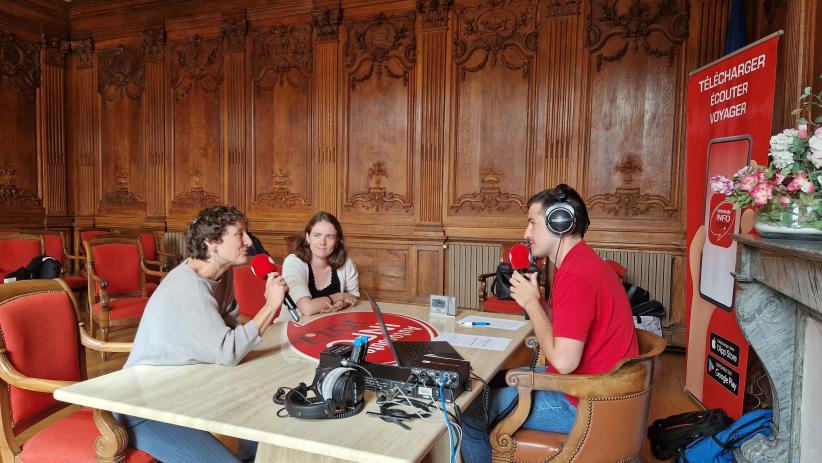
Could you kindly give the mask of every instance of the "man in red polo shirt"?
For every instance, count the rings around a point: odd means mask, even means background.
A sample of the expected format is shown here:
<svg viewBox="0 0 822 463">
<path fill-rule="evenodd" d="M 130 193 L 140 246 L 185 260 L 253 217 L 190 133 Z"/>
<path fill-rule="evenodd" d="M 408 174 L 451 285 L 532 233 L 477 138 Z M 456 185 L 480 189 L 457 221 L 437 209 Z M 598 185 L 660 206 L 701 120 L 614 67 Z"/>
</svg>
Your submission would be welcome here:
<svg viewBox="0 0 822 463">
<path fill-rule="evenodd" d="M 515 272 L 511 280 L 511 295 L 528 314 L 541 349 L 545 356 L 549 371 L 565 374 L 600 374 L 608 371 L 621 359 L 639 354 L 629 303 L 624 288 L 614 272 L 583 239 L 589 224 L 587 208 L 577 192 L 564 183 L 555 188 L 540 192 L 529 199 L 528 224 L 525 233 L 533 256 L 549 258 L 556 266 L 551 300 L 546 311 L 542 302 L 536 275 L 523 275 Z M 568 434 L 576 417 L 577 399 L 554 391 L 535 391 L 531 413 L 522 427 Z M 480 404 L 475 402 L 463 416 L 464 439 L 461 454 L 466 462 L 491 462 L 491 452 L 488 431 Z M 489 425 L 514 409 L 517 396 L 516 388 L 507 387 L 491 390 L 488 411 Z"/>
</svg>

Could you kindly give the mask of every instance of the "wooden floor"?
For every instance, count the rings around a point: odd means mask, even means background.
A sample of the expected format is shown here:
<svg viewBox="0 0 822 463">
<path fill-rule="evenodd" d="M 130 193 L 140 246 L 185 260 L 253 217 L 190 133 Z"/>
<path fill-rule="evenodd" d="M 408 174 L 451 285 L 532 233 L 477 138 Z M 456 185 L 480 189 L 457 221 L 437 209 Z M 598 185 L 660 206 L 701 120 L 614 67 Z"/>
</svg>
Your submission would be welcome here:
<svg viewBox="0 0 822 463">
<path fill-rule="evenodd" d="M 683 393 L 685 380 L 685 355 L 670 353 L 664 353 L 659 359 L 656 382 L 653 392 L 648 421 L 649 425 L 656 419 L 666 417 L 674 414 L 698 409 L 697 405 Z M 127 354 L 110 354 L 105 362 L 101 361 L 98 353 L 87 350 L 87 367 L 89 378 L 101 375 L 120 369 L 127 359 Z M 113 333 L 112 341 L 132 341 L 135 329 L 127 329 Z M 653 456 L 646 440 L 643 450 L 642 457 L 642 462 L 658 462 Z M 3 454 L 3 463 L 14 463 L 7 449 L 0 449 Z M 40 429 L 36 427 L 26 431 L 24 435 L 30 435 Z M 232 448 L 236 444 L 229 438 L 223 441 Z M 75 409 L 71 408 L 58 414 L 62 417 Z"/>
</svg>

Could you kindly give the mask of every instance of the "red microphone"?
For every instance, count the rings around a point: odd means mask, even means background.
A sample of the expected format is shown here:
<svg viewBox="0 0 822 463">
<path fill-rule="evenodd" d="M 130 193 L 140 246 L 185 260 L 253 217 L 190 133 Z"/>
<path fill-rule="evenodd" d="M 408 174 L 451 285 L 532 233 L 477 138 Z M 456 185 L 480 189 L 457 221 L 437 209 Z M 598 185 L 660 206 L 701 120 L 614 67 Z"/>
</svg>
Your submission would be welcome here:
<svg viewBox="0 0 822 463">
<path fill-rule="evenodd" d="M 258 254 L 254 256 L 251 265 L 252 273 L 263 279 L 267 279 L 268 274 L 276 271 L 276 266 L 272 258 L 265 254 Z M 300 318 L 300 315 L 295 303 L 289 295 L 285 294 L 283 301 L 291 317 L 295 322 L 299 322 Z"/>
<path fill-rule="evenodd" d="M 515 244 L 509 250 L 509 260 L 513 268 L 514 269 L 519 270 L 528 269 L 532 262 L 529 248 L 522 244 Z"/>
</svg>

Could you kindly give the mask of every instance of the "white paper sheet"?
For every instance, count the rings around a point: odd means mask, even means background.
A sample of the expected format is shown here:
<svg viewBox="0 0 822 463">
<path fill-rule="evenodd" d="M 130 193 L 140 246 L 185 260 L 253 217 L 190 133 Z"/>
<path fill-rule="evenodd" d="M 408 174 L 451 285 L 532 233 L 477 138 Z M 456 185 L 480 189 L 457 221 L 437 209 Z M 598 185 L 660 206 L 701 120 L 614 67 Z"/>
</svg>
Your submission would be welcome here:
<svg viewBox="0 0 822 463">
<path fill-rule="evenodd" d="M 512 320 L 481 316 L 471 315 L 458 320 L 459 323 L 466 322 L 475 322 L 490 323 L 486 326 L 482 326 L 482 328 L 492 328 L 510 330 L 516 330 L 522 327 L 527 322 L 519 320 Z"/>
<path fill-rule="evenodd" d="M 462 347 L 488 350 L 501 351 L 505 350 L 509 344 L 511 340 L 504 338 L 488 336 L 482 336 L 465 334 L 461 334 L 450 332 L 443 332 L 434 340 L 439 341 L 446 341 L 455 347 Z"/>
</svg>

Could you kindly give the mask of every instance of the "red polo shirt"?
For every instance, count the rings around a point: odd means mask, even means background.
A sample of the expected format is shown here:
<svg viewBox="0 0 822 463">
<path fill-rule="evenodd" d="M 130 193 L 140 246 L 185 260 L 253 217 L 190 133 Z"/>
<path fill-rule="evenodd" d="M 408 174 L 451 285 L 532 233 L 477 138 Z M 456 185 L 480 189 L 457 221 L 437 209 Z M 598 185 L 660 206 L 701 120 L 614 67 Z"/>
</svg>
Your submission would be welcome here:
<svg viewBox="0 0 822 463">
<path fill-rule="evenodd" d="M 638 355 L 638 348 L 630 306 L 624 287 L 612 269 L 582 240 L 570 250 L 555 274 L 552 293 L 553 320 L 553 336 L 579 340 L 585 343 L 581 361 L 573 374 L 599 374 L 609 371 L 623 358 Z M 578 401 L 574 398 L 568 397 L 576 405 Z"/>
</svg>

